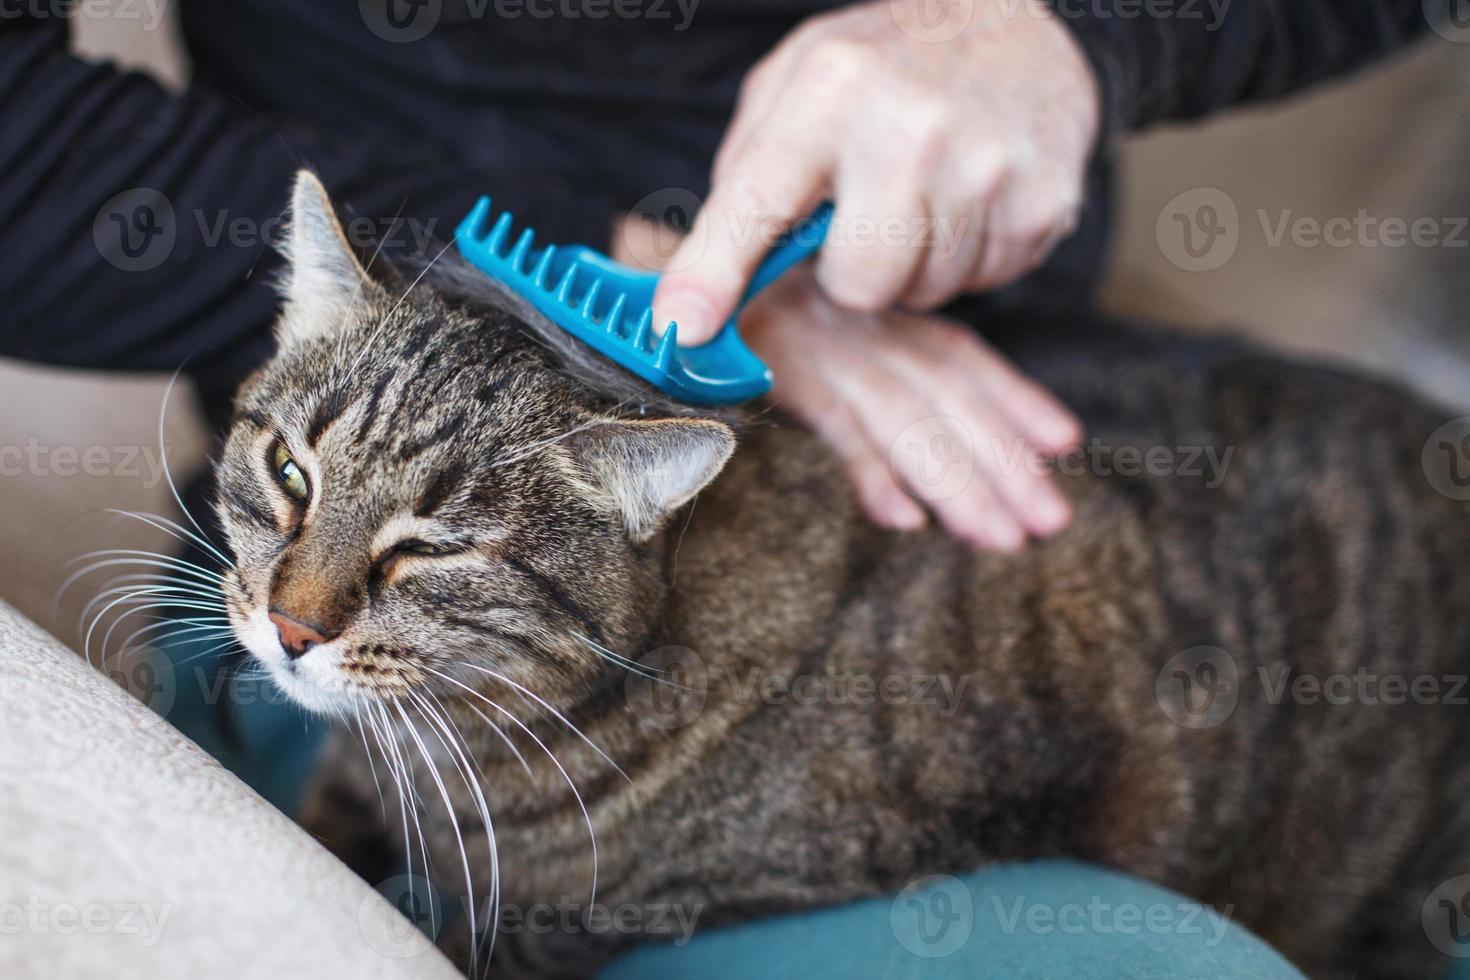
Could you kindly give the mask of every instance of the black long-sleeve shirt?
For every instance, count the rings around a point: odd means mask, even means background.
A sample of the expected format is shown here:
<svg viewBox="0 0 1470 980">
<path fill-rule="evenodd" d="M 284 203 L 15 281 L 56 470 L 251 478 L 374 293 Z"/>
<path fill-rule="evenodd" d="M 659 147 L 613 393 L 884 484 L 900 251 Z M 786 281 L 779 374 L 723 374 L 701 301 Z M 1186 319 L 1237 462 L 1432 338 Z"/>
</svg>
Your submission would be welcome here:
<svg viewBox="0 0 1470 980">
<path fill-rule="evenodd" d="M 314 167 L 369 237 L 386 233 L 409 249 L 427 233 L 444 242 L 477 195 L 488 192 L 551 240 L 604 243 L 613 214 L 664 188 L 700 194 L 743 73 L 803 18 L 835 3 L 807 0 L 391 0 L 188 2 L 181 21 L 196 75 L 187 93 L 171 94 L 143 76 L 69 56 L 66 19 L 22 0 L 0 0 L 0 353 L 63 365 L 125 369 L 174 369 L 186 360 L 209 395 L 223 395 L 269 351 L 274 236 L 295 168 Z M 1163 9 L 1125 0 L 1049 0 L 1075 33 L 1100 79 L 1109 132 L 1200 115 L 1229 105 L 1277 96 L 1356 67 L 1426 31 L 1438 0 L 1178 0 Z M 1081 228 L 1040 272 L 1005 293 L 1007 301 L 1086 294 L 1101 267 L 1108 219 L 1105 135 Z M 1138 16 L 1140 8 L 1173 11 L 1172 16 Z"/>
</svg>

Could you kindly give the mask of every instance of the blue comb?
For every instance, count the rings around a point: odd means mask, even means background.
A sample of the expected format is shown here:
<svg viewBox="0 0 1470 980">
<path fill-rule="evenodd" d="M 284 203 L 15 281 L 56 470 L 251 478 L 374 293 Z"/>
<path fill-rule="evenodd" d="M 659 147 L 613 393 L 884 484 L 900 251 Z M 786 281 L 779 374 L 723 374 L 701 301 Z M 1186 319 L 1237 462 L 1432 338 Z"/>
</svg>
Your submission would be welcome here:
<svg viewBox="0 0 1470 980">
<path fill-rule="evenodd" d="M 678 400 L 701 406 L 729 405 L 747 401 L 769 391 L 773 380 L 769 369 L 742 341 L 735 326 L 739 310 L 758 292 L 822 246 L 831 223 L 832 204 L 824 204 L 799 226 L 797 234 L 783 236 L 756 271 L 735 312 L 713 339 L 700 347 L 682 348 L 676 344 L 677 325 L 671 322 L 661 338 L 652 330 L 652 299 L 660 274 L 634 270 L 589 247 L 579 245 L 534 247 L 534 230 L 526 228 L 512 241 L 512 215 L 505 211 L 491 224 L 491 199 L 483 196 L 456 230 L 457 247 L 467 261 L 513 289 L 560 328 Z"/>
</svg>

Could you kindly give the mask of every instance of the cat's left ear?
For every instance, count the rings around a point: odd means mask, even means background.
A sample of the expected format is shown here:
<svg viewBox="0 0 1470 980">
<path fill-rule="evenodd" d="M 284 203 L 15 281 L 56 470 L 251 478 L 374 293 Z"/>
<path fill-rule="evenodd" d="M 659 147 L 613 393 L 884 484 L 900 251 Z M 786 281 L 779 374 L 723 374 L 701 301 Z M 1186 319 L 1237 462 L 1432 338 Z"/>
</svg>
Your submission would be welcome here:
<svg viewBox="0 0 1470 980">
<path fill-rule="evenodd" d="M 596 498 L 616 511 L 634 540 L 650 538 L 673 512 L 686 503 L 718 475 L 734 451 L 737 439 L 729 426 L 711 419 L 615 420 L 593 424 L 575 433 L 566 441 Z"/>
<path fill-rule="evenodd" d="M 303 170 L 298 172 L 294 186 L 284 252 L 290 267 L 285 289 L 286 309 L 278 324 L 278 336 L 282 344 L 305 341 L 341 328 L 352 309 L 380 288 L 358 259 L 346 236 L 324 187 L 313 173 Z"/>
</svg>

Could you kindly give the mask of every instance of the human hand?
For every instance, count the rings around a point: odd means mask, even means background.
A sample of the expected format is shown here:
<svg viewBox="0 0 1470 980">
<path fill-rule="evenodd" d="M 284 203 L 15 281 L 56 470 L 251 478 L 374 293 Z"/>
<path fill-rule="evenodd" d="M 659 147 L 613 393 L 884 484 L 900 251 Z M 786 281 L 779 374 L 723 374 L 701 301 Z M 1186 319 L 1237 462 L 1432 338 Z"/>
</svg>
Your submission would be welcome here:
<svg viewBox="0 0 1470 980">
<path fill-rule="evenodd" d="M 797 268 L 760 295 L 741 316 L 741 335 L 772 369 L 775 380 L 772 398 L 829 442 L 846 463 L 862 507 L 876 524 L 911 531 L 926 524 L 926 507 L 950 532 L 980 548 L 1004 551 L 1020 549 L 1029 535 L 1044 537 L 1065 528 L 1072 514 L 1049 472 L 1034 465 L 1040 453 L 1058 454 L 1075 447 L 1081 439 L 1079 422 L 1045 390 L 1026 377 L 964 325 L 934 316 L 898 312 L 856 313 L 837 306 L 817 287 L 809 268 Z M 929 447 L 934 438 L 949 449 L 944 466 L 957 465 L 959 479 L 934 477 Z"/>
<path fill-rule="evenodd" d="M 735 115 L 715 161 L 710 194 L 683 246 L 671 258 L 654 300 L 657 324 L 678 321 L 680 343 L 696 345 L 711 339 L 732 312 L 752 273 L 777 236 L 827 196 L 838 203 L 831 234 L 817 261 L 817 279 L 833 301 L 854 310 L 875 311 L 899 305 L 916 310 L 933 309 L 959 294 L 1002 286 L 1036 267 L 1075 226 L 1087 161 L 1098 131 L 1098 94 L 1092 72 L 1065 26 L 1038 0 L 976 0 L 972 18 L 957 35 L 941 42 L 927 38 L 919 17 L 921 0 L 879 0 L 811 18 L 785 38 L 744 80 Z"/>
</svg>

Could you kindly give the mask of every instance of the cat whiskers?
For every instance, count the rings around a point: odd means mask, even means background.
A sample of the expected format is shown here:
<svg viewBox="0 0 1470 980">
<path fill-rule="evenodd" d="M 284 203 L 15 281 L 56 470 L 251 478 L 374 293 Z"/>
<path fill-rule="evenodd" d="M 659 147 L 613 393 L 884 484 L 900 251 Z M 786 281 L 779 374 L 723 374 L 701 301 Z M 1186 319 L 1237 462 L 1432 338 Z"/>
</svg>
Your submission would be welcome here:
<svg viewBox="0 0 1470 980">
<path fill-rule="evenodd" d="M 168 403 L 175 385 L 183 369 L 183 364 L 175 371 L 166 388 L 161 404 L 157 432 L 163 473 L 173 500 L 193 527 L 197 533 L 197 542 L 213 554 L 227 566 L 229 562 L 217 547 L 210 542 L 208 534 L 185 505 L 178 491 L 171 473 L 164 436 Z"/>
<path fill-rule="evenodd" d="M 549 747 L 516 716 L 484 694 L 448 675 L 431 667 L 425 667 L 433 674 L 461 689 L 473 697 L 480 699 L 497 711 L 503 714 L 538 746 L 557 769 L 567 784 L 583 815 L 591 843 L 592 873 L 589 906 L 595 904 L 597 887 L 599 861 L 595 829 L 588 809 L 577 787 L 567 771 Z M 491 727 L 509 743 L 509 736 L 492 723 Z M 527 767 L 526 772 L 531 776 L 531 770 Z"/>
<path fill-rule="evenodd" d="M 580 633 L 572 629 L 570 633 L 586 645 L 601 658 L 616 666 L 637 674 L 657 683 L 661 683 L 686 690 L 690 689 L 649 672 L 650 668 L 624 657 Z M 655 672 L 662 673 L 662 668 L 651 668 Z"/>
<path fill-rule="evenodd" d="M 606 423 L 606 419 L 599 417 L 589 419 L 560 434 L 519 447 L 517 452 L 511 457 L 493 462 L 489 468 L 496 469 L 517 464 L 533 457 L 542 450 L 589 429 Z M 616 403 L 609 411 L 615 415 L 634 399 L 632 395 Z"/>
<path fill-rule="evenodd" d="M 410 903 L 414 900 L 413 840 L 416 835 L 423 866 L 422 877 L 429 886 L 427 898 L 429 908 L 430 922 L 434 921 L 434 898 L 430 865 L 426 840 L 418 814 L 422 799 L 418 794 L 409 763 L 402 752 L 395 733 L 396 726 L 389 717 L 382 701 L 367 702 L 368 722 L 398 795 Z M 415 833 L 410 834 L 410 822 Z"/>
<path fill-rule="evenodd" d="M 433 267 L 454 244 L 454 239 L 452 238 L 418 274 L 390 310 L 382 318 L 364 343 L 358 355 L 344 376 L 344 384 L 351 380 L 361 362 L 388 322 Z"/>
<path fill-rule="evenodd" d="M 453 661 L 454 665 L 481 672 L 497 680 L 534 701 L 543 709 L 549 712 L 631 784 L 633 780 L 603 750 L 551 704 L 534 692 L 513 680 L 489 668 L 463 661 Z"/>
<path fill-rule="evenodd" d="M 369 271 L 381 254 L 383 247 L 387 240 L 387 235 L 381 236 L 361 273 L 351 303 L 344 304 L 342 316 L 337 325 L 338 334 L 337 355 L 339 359 L 345 354 L 348 332 L 345 328 L 349 317 L 363 295 L 365 285 L 373 279 Z M 406 197 L 401 199 L 399 207 L 389 225 L 390 232 L 396 225 L 406 203 Z"/>
<path fill-rule="evenodd" d="M 223 636 L 229 627 L 221 592 L 204 588 L 201 584 L 151 572 L 119 575 L 109 579 L 109 583 L 120 583 L 103 588 L 89 600 L 79 616 L 78 628 L 83 634 L 83 654 L 88 664 L 92 664 L 92 643 L 97 630 L 114 610 L 121 610 L 105 631 L 100 648 L 101 665 L 105 667 L 111 637 L 119 625 L 131 615 L 158 609 L 191 610 L 212 615 L 195 617 L 187 626 L 215 625 Z M 157 567 L 153 561 L 130 562 L 114 560 L 95 563 L 77 574 L 83 575 L 102 567 L 121 563 Z M 68 580 L 68 586 L 76 581 L 77 575 Z M 176 618 L 164 622 L 177 622 Z"/>
<path fill-rule="evenodd" d="M 434 763 L 434 758 L 405 709 L 402 701 L 395 700 L 390 703 L 404 723 L 404 729 L 417 747 L 450 818 L 450 825 L 460 852 L 463 875 L 466 882 L 469 926 L 472 937 L 478 937 L 473 880 L 467 849 L 448 788 Z M 450 760 L 470 791 L 485 829 L 491 857 L 492 909 L 498 909 L 499 880 L 498 851 L 495 842 L 493 826 L 483 794 L 457 744 L 446 738 L 431 721 L 430 730 L 450 754 Z M 476 938 L 472 943 L 472 970 L 478 962 L 479 943 Z M 425 713 L 423 704 L 409 703 L 428 721 L 437 716 Z M 489 949 L 493 953 L 497 924 L 493 919 Z"/>
<path fill-rule="evenodd" d="M 163 516 L 149 513 L 108 508 L 106 512 L 114 515 L 139 521 L 166 533 L 183 543 L 199 547 L 223 568 L 228 569 L 232 567 L 228 557 L 206 538 Z"/>
</svg>

